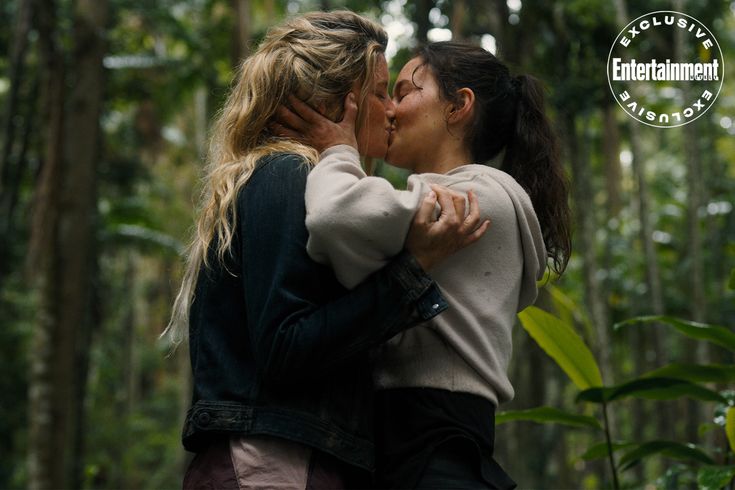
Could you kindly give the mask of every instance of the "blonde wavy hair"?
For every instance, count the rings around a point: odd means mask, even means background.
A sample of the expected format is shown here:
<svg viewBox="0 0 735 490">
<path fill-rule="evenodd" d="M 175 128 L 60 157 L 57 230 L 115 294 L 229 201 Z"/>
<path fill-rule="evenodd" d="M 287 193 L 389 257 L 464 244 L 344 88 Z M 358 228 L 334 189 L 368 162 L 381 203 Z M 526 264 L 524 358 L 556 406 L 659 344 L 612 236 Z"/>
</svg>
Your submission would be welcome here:
<svg viewBox="0 0 735 490">
<path fill-rule="evenodd" d="M 223 264 L 233 239 L 237 197 L 239 191 L 251 176 L 259 159 L 273 153 L 284 152 L 300 154 L 308 164 L 314 164 L 319 156 L 315 149 L 295 141 L 274 136 L 267 128 L 280 104 L 287 104 L 288 95 L 293 94 L 336 121 L 342 115 L 344 97 L 359 84 L 357 130 L 364 119 L 364 102 L 370 91 L 379 57 L 385 50 L 388 36 L 378 24 L 349 11 L 308 13 L 269 30 L 256 52 L 242 62 L 236 75 L 229 96 L 213 125 L 195 232 L 187 252 L 185 272 L 179 292 L 174 302 L 171 320 L 161 336 L 168 339 L 174 347 L 188 337 L 189 313 L 201 267 L 210 267 L 212 258 Z"/>
</svg>

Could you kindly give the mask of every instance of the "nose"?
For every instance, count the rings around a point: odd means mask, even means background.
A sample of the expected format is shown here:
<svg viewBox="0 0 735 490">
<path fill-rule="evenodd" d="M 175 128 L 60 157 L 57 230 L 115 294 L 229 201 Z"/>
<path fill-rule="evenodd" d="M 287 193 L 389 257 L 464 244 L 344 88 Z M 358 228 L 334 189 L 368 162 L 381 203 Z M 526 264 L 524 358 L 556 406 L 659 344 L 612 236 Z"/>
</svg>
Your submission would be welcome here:
<svg viewBox="0 0 735 490">
<path fill-rule="evenodd" d="M 391 98 L 387 98 L 386 109 L 386 117 L 391 120 L 395 117 L 395 110 L 396 106 L 394 102 Z"/>
</svg>

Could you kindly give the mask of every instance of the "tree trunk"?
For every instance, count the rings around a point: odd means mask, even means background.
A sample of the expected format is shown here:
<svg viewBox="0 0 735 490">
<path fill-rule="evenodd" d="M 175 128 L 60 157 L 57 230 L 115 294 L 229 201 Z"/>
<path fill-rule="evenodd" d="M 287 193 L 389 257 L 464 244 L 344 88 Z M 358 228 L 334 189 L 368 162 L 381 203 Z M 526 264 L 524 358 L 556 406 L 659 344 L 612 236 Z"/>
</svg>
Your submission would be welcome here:
<svg viewBox="0 0 735 490">
<path fill-rule="evenodd" d="M 706 305 L 702 247 L 702 232 L 699 224 L 700 220 L 699 212 L 706 200 L 704 195 L 702 154 L 699 150 L 699 138 L 696 124 L 692 123 L 683 126 L 684 137 L 682 141 L 687 165 L 687 191 L 688 198 L 687 221 L 687 239 L 689 289 L 691 296 L 690 310 L 692 319 L 699 322 L 706 322 Z M 688 55 L 684 40 L 684 34 L 681 29 L 676 29 L 675 42 L 675 50 L 677 54 L 677 59 L 683 59 Z M 696 361 L 702 363 L 707 362 L 709 356 L 706 342 L 698 342 Z M 684 100 L 692 100 L 691 92 L 688 84 L 684 84 L 682 88 Z M 680 7 L 682 2 L 676 2 Z"/>
<path fill-rule="evenodd" d="M 450 20 L 450 29 L 452 33 L 452 41 L 461 41 L 465 39 L 465 19 L 467 11 L 467 6 L 465 0 L 454 0 L 452 3 L 452 12 Z"/>
<path fill-rule="evenodd" d="M 428 32 L 431 27 L 429 19 L 429 12 L 433 6 L 433 2 L 430 0 L 417 0 L 414 4 L 414 15 L 412 20 L 416 23 L 417 27 L 416 37 L 419 45 L 423 45 L 428 43 Z"/>
<path fill-rule="evenodd" d="M 233 66 L 237 67 L 249 54 L 250 48 L 249 44 L 251 39 L 251 8 L 249 0 L 232 0 L 232 6 L 235 16 L 235 24 L 233 34 L 232 56 Z"/>
<path fill-rule="evenodd" d="M 603 110 L 603 131 L 602 135 L 603 143 L 603 153 L 605 165 L 606 186 L 608 217 L 613 218 L 617 217 L 622 207 L 621 200 L 621 191 L 622 175 L 620 163 L 620 134 L 615 116 L 615 112 L 618 108 L 611 105 L 606 105 Z"/>
<path fill-rule="evenodd" d="M 67 431 L 66 420 L 55 401 L 59 398 L 54 377 L 57 367 L 54 363 L 54 350 L 57 345 L 59 300 L 58 296 L 59 264 L 55 256 L 62 169 L 63 111 L 65 72 L 63 61 L 56 38 L 56 5 L 54 0 L 36 0 L 36 28 L 38 35 L 42 77 L 43 137 L 42 166 L 35 192 L 28 260 L 28 276 L 37 292 L 37 317 L 32 339 L 29 386 L 28 486 L 32 489 L 49 489 L 63 481 L 59 463 L 63 461 L 63 454 L 56 454 L 51 445 L 51 434 L 57 431 Z"/>
<path fill-rule="evenodd" d="M 614 378 L 614 374 L 611 361 L 610 338 L 608 329 L 609 315 L 603 286 L 597 275 L 599 269 L 596 251 L 595 234 L 597 227 L 594 214 L 594 207 L 587 204 L 594 202 L 594 193 L 591 184 L 592 179 L 588 162 L 586 156 L 587 152 L 577 133 L 576 120 L 575 116 L 565 115 L 565 128 L 568 158 L 571 163 L 574 201 L 576 205 L 575 216 L 578 229 L 576 237 L 583 264 L 583 275 L 586 303 L 595 327 L 596 339 L 596 349 L 605 381 L 610 384 Z"/>
<path fill-rule="evenodd" d="M 106 22 L 106 0 L 77 0 L 73 21 L 74 69 L 76 76 L 67 99 L 64 92 L 66 84 L 63 54 L 58 50 L 54 0 L 39 0 L 38 17 L 39 40 L 45 68 L 45 105 L 48 111 L 45 122 L 45 141 L 44 163 L 37 189 L 29 261 L 39 293 L 38 323 L 34 336 L 34 358 L 31 370 L 30 389 L 29 484 L 30 488 L 77 488 L 81 486 L 81 467 L 83 405 L 88 359 L 92 288 L 96 251 L 94 243 L 94 219 L 96 211 L 95 181 L 102 93 L 102 57 L 104 53 L 103 33 Z M 64 104 L 69 103 L 69 116 L 64 118 Z"/>
</svg>

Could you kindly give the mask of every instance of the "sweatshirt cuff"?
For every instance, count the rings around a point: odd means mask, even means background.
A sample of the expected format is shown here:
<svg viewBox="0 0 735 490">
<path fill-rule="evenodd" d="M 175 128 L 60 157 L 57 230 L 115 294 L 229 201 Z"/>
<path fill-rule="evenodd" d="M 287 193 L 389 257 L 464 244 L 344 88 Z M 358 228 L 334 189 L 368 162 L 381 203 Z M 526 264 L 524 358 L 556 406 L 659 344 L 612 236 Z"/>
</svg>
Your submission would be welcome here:
<svg viewBox="0 0 735 490">
<path fill-rule="evenodd" d="M 349 145 L 345 144 L 339 144 L 328 148 L 321 152 L 319 160 L 321 161 L 330 156 L 334 154 L 347 152 L 352 154 L 355 158 L 358 164 L 360 160 L 360 156 L 357 150 L 353 147 Z"/>
<path fill-rule="evenodd" d="M 436 283 L 423 269 L 411 253 L 404 250 L 389 264 L 391 274 L 398 282 L 406 292 L 406 297 L 410 302 L 414 302 L 421 319 L 427 321 L 448 308 L 447 303 Z"/>
</svg>

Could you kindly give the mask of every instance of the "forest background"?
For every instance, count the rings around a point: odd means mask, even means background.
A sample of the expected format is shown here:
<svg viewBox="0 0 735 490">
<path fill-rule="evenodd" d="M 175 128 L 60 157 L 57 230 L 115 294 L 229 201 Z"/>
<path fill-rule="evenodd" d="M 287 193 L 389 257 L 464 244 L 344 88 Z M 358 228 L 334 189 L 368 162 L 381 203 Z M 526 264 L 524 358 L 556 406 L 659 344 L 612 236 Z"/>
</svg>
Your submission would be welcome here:
<svg viewBox="0 0 735 490">
<path fill-rule="evenodd" d="M 680 488 L 702 485 L 702 468 L 721 473 L 720 485 L 735 474 L 724 428 L 734 380 L 732 338 L 735 319 L 731 272 L 735 265 L 735 55 L 735 1 L 683 1 L 572 0 L 552 2 L 511 0 L 323 1 L 244 0 L 5 0 L 0 5 L 0 438 L 0 488 L 179 488 L 187 457 L 180 444 L 180 429 L 190 396 L 188 353 L 180 348 L 173 357 L 157 338 L 166 325 L 182 269 L 182 257 L 192 224 L 209 123 L 224 99 L 235 65 L 254 47 L 269 27 L 296 13 L 345 7 L 380 21 L 392 36 L 388 54 L 393 78 L 417 43 L 453 38 L 481 44 L 521 71 L 545 81 L 551 115 L 563 143 L 565 164 L 571 179 L 575 228 L 574 251 L 567 274 L 544 289 L 536 305 L 572 328 L 589 347 L 606 385 L 611 387 L 666 365 L 669 377 L 700 384 L 670 386 L 657 379 L 613 405 L 586 404 L 595 396 L 577 396 L 581 386 L 557 354 L 555 363 L 524 328 L 516 328 L 511 373 L 517 396 L 504 410 L 552 407 L 528 417 L 556 424 L 509 421 L 498 427 L 496 457 L 523 488 Z M 606 81 L 606 60 L 612 41 L 627 22 L 655 9 L 686 12 L 708 26 L 721 45 L 727 73 L 715 106 L 693 123 L 673 129 L 652 128 L 631 120 L 614 102 Z M 659 315 L 658 321 L 615 329 L 615 323 L 641 315 Z M 378 171 L 399 185 L 406 176 L 379 162 Z M 671 317 L 721 326 L 675 322 Z M 722 340 L 707 343 L 705 332 Z M 604 420 L 604 435 L 593 420 Z"/>
</svg>

